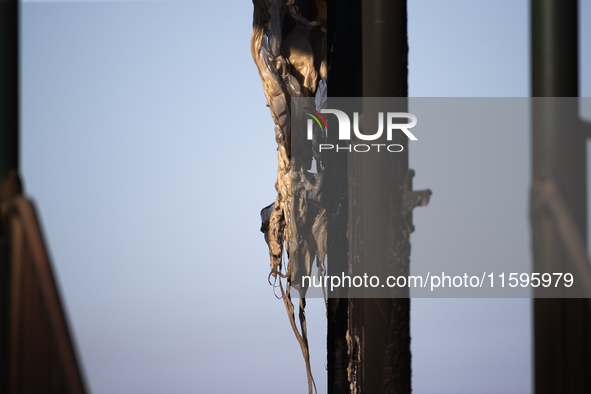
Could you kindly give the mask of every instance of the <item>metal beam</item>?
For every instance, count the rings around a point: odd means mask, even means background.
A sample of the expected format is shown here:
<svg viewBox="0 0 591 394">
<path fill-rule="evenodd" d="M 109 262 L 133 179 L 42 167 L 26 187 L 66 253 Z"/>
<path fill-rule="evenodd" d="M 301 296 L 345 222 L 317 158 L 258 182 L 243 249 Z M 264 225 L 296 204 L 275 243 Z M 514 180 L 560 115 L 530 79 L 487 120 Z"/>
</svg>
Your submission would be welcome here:
<svg viewBox="0 0 591 394">
<path fill-rule="evenodd" d="M 589 299 L 558 299 L 536 298 L 534 305 L 535 390 L 537 394 L 554 393 L 591 393 L 591 308 Z M 532 103 L 532 173 L 534 185 L 549 179 L 556 183 L 574 220 L 578 232 L 586 247 L 587 234 L 586 179 L 586 139 L 579 120 L 576 101 L 567 99 L 551 101 L 533 98 Z M 578 97 L 578 39 L 577 0 L 531 0 L 531 97 Z M 532 211 L 532 226 L 534 250 L 534 272 L 560 272 L 571 262 L 568 251 L 553 220 L 546 214 Z M 537 196 L 532 188 L 532 199 Z"/>
<path fill-rule="evenodd" d="M 344 1 L 328 0 L 328 34 L 327 47 L 330 48 L 328 55 L 328 75 L 327 79 L 328 97 L 362 97 L 361 0 L 350 0 Z M 340 275 L 339 271 L 348 265 L 348 250 L 347 231 L 349 205 L 350 197 L 348 193 L 348 155 L 334 155 L 327 164 L 325 186 L 325 198 L 329 207 L 343 207 L 337 212 L 328 212 L 328 253 L 330 261 L 328 265 L 328 275 Z M 349 374 L 350 353 L 347 332 L 349 328 L 349 309 L 350 301 L 346 298 L 328 298 L 327 348 L 328 354 L 328 394 L 342 394 L 351 393 Z M 329 133 L 330 143 L 338 144 L 338 135 Z"/>
<path fill-rule="evenodd" d="M 405 135 L 399 135 L 391 142 L 404 146 L 404 150 L 396 155 L 377 155 L 373 157 L 361 155 L 357 167 L 363 183 L 360 199 L 363 222 L 369 225 L 362 228 L 364 244 L 361 259 L 366 262 L 381 261 L 384 267 L 375 267 L 384 275 L 408 275 L 410 250 L 409 235 L 403 213 L 403 199 L 408 168 L 408 141 Z M 361 303 L 355 300 L 352 315 L 353 334 L 363 338 L 361 349 L 363 393 L 392 393 L 399 394 L 411 392 L 410 317 L 410 300 L 401 294 L 399 298 L 363 299 Z M 408 97 L 408 66 L 407 7 L 406 0 L 364 0 L 362 9 L 363 29 L 363 97 Z M 402 99 L 396 112 L 407 112 L 407 101 Z"/>
<path fill-rule="evenodd" d="M 18 0 L 0 0 L 0 181 L 4 180 L 12 169 L 18 170 L 18 126 L 19 122 L 18 87 L 19 64 L 18 59 Z M 7 241 L 3 233 L 0 243 L 0 391 L 5 392 L 8 388 L 8 326 L 9 322 L 8 315 L 9 283 L 10 274 L 9 269 L 9 253 Z"/>
</svg>

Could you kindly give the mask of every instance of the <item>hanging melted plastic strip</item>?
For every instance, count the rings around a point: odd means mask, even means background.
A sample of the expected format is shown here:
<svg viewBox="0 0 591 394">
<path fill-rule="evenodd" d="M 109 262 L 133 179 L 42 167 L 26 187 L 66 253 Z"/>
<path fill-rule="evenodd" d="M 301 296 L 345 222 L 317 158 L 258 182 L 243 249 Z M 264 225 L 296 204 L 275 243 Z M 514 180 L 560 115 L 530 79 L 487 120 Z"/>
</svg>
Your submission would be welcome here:
<svg viewBox="0 0 591 394">
<path fill-rule="evenodd" d="M 313 233 L 315 247 L 305 250 L 308 262 L 316 260 L 319 265 L 319 276 L 323 271 L 323 263 L 326 252 L 326 211 L 312 198 L 308 201 L 309 191 L 297 186 L 296 195 L 292 195 L 292 177 L 302 169 L 292 168 L 291 146 L 290 113 L 291 99 L 297 97 L 319 97 L 317 108 L 322 105 L 322 97 L 326 97 L 326 2 L 311 0 L 254 0 L 253 31 L 251 42 L 251 52 L 261 78 L 265 96 L 275 124 L 274 131 L 278 149 L 278 171 L 275 186 L 277 193 L 276 201 L 261 210 L 262 230 L 268 245 L 271 265 L 269 277 L 278 282 L 292 328 L 300 345 L 306 364 L 308 378 L 309 394 L 316 390 L 311 371 L 305 316 L 305 290 L 298 282 L 293 284 L 300 294 L 299 331 L 296 325 L 291 293 L 296 270 L 292 265 L 290 254 L 292 242 L 297 243 L 297 226 L 292 226 L 292 198 L 303 199 L 304 211 L 298 211 L 299 215 L 314 215 L 315 229 Z M 287 260 L 287 267 L 284 266 L 284 250 Z"/>
</svg>

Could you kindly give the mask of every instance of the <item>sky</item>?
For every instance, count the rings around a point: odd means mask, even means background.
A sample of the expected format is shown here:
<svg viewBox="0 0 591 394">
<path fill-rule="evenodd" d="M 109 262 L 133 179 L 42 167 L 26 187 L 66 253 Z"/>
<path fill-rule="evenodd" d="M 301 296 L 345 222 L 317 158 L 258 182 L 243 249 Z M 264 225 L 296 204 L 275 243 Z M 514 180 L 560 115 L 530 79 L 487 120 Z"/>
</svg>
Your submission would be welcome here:
<svg viewBox="0 0 591 394">
<path fill-rule="evenodd" d="M 252 24 L 251 1 L 31 1 L 21 2 L 21 171 L 26 192 L 36 203 L 85 377 L 91 393 L 301 393 L 307 390 L 305 366 L 281 300 L 277 299 L 268 283 L 269 258 L 260 228 L 259 210 L 274 201 L 277 158 L 272 121 L 249 47 Z M 528 1 L 417 0 L 409 2 L 409 94 L 414 97 L 527 97 L 529 93 Z M 530 393 L 532 386 L 531 301 L 526 299 L 412 299 L 411 319 L 414 393 Z M 410 147 L 410 164 L 416 171 L 415 188 L 430 188 L 435 192 L 429 206 L 415 209 L 411 261 L 437 257 L 437 232 L 447 205 L 441 191 L 457 183 L 456 175 L 437 172 L 435 167 L 453 167 L 477 177 L 478 171 L 456 154 L 436 156 L 436 151 Z M 530 155 L 528 135 L 519 135 L 505 160 L 517 169 L 510 175 L 515 188 L 518 212 L 514 216 L 522 238 L 515 252 L 516 258 L 531 259 L 527 229 L 527 191 Z M 313 371 L 320 394 L 326 391 L 325 307 L 320 299 L 309 301 L 307 316 Z M 581 2 L 581 70 L 591 69 L 591 3 Z M 591 74 L 581 72 L 581 96 L 591 95 Z M 502 207 L 492 207 L 485 216 L 474 218 L 472 225 L 495 219 Z M 448 233 L 462 234 L 467 229 L 451 223 Z M 450 150 L 454 141 L 441 140 L 440 151 Z"/>
</svg>

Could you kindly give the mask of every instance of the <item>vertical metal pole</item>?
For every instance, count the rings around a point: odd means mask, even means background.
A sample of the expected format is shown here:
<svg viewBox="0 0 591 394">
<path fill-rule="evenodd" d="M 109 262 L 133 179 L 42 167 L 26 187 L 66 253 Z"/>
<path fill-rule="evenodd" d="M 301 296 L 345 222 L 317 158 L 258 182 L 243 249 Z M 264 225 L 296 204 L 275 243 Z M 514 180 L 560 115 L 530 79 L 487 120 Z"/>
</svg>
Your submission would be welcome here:
<svg viewBox="0 0 591 394">
<path fill-rule="evenodd" d="M 404 151 L 394 155 L 380 155 L 361 162 L 363 178 L 364 222 L 372 224 L 371 228 L 363 229 L 365 242 L 363 253 L 365 261 L 386 261 L 387 275 L 407 275 L 409 271 L 409 259 L 410 249 L 409 236 L 402 213 L 405 181 L 408 171 L 408 142 L 406 136 L 398 134 L 392 142 L 404 146 Z M 363 320 L 363 365 L 364 393 L 411 393 L 410 317 L 410 298 L 394 298 L 390 299 L 364 299 L 362 310 Z M 408 65 L 407 10 L 406 0 L 364 0 L 362 12 L 363 24 L 363 97 L 408 97 Z M 403 108 L 396 108 L 396 111 L 407 112 L 407 103 L 403 101 Z M 373 241 L 372 245 L 367 244 L 369 240 Z"/>
<path fill-rule="evenodd" d="M 328 0 L 328 73 L 327 84 L 329 97 L 360 97 L 362 93 L 361 12 L 361 0 L 348 0 L 344 1 Z M 330 201 L 329 206 L 342 208 L 337 212 L 328 212 L 328 253 L 330 261 L 328 265 L 328 275 L 341 275 L 337 271 L 348 264 L 348 249 L 342 247 L 347 244 L 348 209 L 350 197 L 348 193 L 348 155 L 337 154 L 327 163 L 324 199 Z M 327 339 L 328 363 L 328 394 L 345 394 L 352 392 L 349 381 L 349 365 L 351 358 L 347 337 L 350 301 L 346 298 L 328 299 L 328 316 Z M 329 133 L 330 144 L 338 144 L 338 135 Z M 338 265 L 333 263 L 339 261 Z"/>
<path fill-rule="evenodd" d="M 18 0 L 0 0 L 0 180 L 4 178 L 10 170 L 18 168 L 18 116 L 19 112 L 18 95 Z"/>
<path fill-rule="evenodd" d="M 409 299 L 350 299 L 329 299 L 328 324 L 328 377 L 329 393 L 410 393 L 411 382 L 410 361 Z M 329 50 L 328 97 L 407 97 L 407 23 L 406 0 L 350 0 L 341 2 L 328 1 L 328 43 Z M 357 160 L 347 163 L 347 155 L 334 155 L 343 161 L 334 162 L 329 171 L 336 180 L 327 189 L 333 192 L 332 201 L 342 201 L 341 210 L 355 216 L 362 212 L 372 220 L 388 211 L 381 234 L 385 235 L 374 245 L 358 250 L 355 244 L 358 235 L 349 224 L 349 253 L 378 253 L 400 274 L 408 270 L 410 246 L 402 214 L 402 204 L 405 178 L 408 171 L 407 137 L 402 136 L 393 142 L 405 146 L 404 153 L 395 155 L 394 161 L 374 163 Z M 331 249 L 331 237 L 346 237 L 347 220 L 356 220 L 349 217 L 332 218 L 329 212 L 328 243 L 329 259 L 348 259 L 354 262 L 356 257 L 343 250 Z M 363 183 L 369 179 L 364 175 L 374 170 L 378 173 L 389 172 L 391 183 L 383 185 L 383 177 L 378 176 L 362 189 L 356 188 L 355 192 L 365 195 L 351 195 L 352 189 L 347 187 L 347 167 L 350 176 L 363 174 Z M 378 207 L 359 202 L 365 198 L 381 200 Z M 365 242 L 373 237 L 365 237 Z"/>
<path fill-rule="evenodd" d="M 539 394 L 552 393 L 591 393 L 591 307 L 588 299 L 555 299 L 535 298 L 534 304 L 535 391 Z M 565 102 L 549 102 L 542 99 L 532 99 L 532 173 L 534 181 L 548 177 L 554 179 L 562 193 L 583 240 L 587 241 L 586 174 L 586 143 L 584 134 L 578 126 L 578 112 L 576 106 Z M 532 97 L 578 97 L 578 41 L 577 0 L 531 0 L 531 53 Z M 541 245 L 534 252 L 534 272 L 561 272 L 570 259 L 552 221 L 540 215 L 534 223 L 534 245 Z M 544 267 L 545 262 L 551 267 Z"/>
<path fill-rule="evenodd" d="M 13 169 L 18 170 L 18 117 L 19 113 L 18 96 L 18 0 L 0 0 L 0 182 L 5 178 L 9 171 Z M 8 328 L 9 258 L 8 243 L 3 235 L 0 240 L 0 391 L 4 392 L 8 387 L 7 375 L 8 367 Z"/>
</svg>

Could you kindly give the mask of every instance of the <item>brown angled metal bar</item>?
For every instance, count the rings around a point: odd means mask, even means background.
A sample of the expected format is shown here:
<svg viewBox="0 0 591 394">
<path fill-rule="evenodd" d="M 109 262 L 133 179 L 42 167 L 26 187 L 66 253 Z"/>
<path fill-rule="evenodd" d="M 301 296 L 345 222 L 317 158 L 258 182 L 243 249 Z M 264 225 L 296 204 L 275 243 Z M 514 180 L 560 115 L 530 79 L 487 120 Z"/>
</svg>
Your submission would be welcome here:
<svg viewBox="0 0 591 394">
<path fill-rule="evenodd" d="M 12 371 L 10 379 L 11 394 L 56 391 L 73 394 L 85 394 L 85 388 L 63 308 L 37 218 L 33 205 L 22 196 L 15 196 L 7 210 L 5 220 L 11 224 L 10 234 L 11 242 L 12 265 L 11 334 L 11 352 L 10 363 Z M 55 384 L 55 374 L 60 376 Z M 46 376 L 45 383 L 39 376 Z"/>
</svg>

